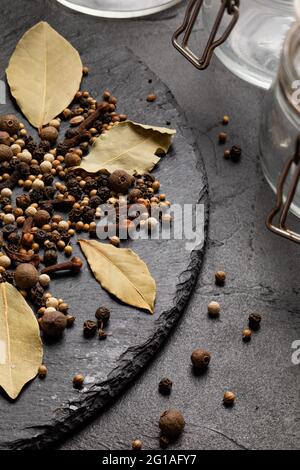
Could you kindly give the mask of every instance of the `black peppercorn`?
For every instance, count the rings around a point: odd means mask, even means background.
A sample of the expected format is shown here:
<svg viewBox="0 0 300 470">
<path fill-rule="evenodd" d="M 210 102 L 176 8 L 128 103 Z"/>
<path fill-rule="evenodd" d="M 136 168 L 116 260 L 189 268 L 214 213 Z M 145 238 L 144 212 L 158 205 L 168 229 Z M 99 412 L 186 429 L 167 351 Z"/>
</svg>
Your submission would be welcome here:
<svg viewBox="0 0 300 470">
<path fill-rule="evenodd" d="M 93 196 L 92 198 L 91 196 L 89 203 L 91 208 L 95 209 L 99 206 L 101 205 L 101 200 L 99 196 Z"/>
<path fill-rule="evenodd" d="M 91 320 L 88 320 L 84 322 L 83 329 L 83 333 L 86 338 L 89 338 L 95 335 L 97 331 L 97 323 Z"/>
<path fill-rule="evenodd" d="M 25 209 L 31 204 L 31 201 L 29 196 L 27 195 L 21 195 L 16 197 L 16 203 L 17 207 L 18 207 L 24 210 Z"/>
<path fill-rule="evenodd" d="M 254 313 L 250 315 L 249 316 L 249 328 L 253 330 L 253 331 L 257 331 L 260 327 L 261 322 L 262 318 L 260 314 Z"/>
<path fill-rule="evenodd" d="M 103 328 L 103 326 L 106 326 L 110 318 L 110 311 L 105 307 L 99 307 L 96 312 L 95 315 L 96 319 L 98 320 L 98 324 L 100 328 Z"/>
<path fill-rule="evenodd" d="M 240 147 L 236 145 L 232 147 L 230 151 L 230 157 L 232 161 L 236 163 L 240 160 L 242 153 L 241 147 Z"/>
<path fill-rule="evenodd" d="M 16 232 L 17 230 L 17 226 L 14 224 L 6 224 L 2 229 L 2 233 L 4 240 L 8 240 L 9 236 Z"/>
<path fill-rule="evenodd" d="M 109 188 L 105 186 L 104 186 L 100 188 L 99 187 L 97 194 L 101 200 L 102 205 L 104 203 L 110 198 L 111 192 Z"/>
<path fill-rule="evenodd" d="M 163 378 L 159 383 L 159 392 L 164 395 L 168 395 L 171 393 L 172 387 L 173 384 L 171 380 L 167 378 Z"/>
<path fill-rule="evenodd" d="M 47 240 L 49 236 L 46 232 L 42 230 L 37 230 L 39 231 L 35 232 L 34 237 L 35 241 L 40 245 L 44 245 L 45 241 Z"/>
<path fill-rule="evenodd" d="M 108 185 L 110 189 L 117 193 L 126 193 L 131 185 L 133 184 L 134 178 L 125 171 L 123 170 L 115 170 L 110 176 L 108 179 Z"/>
</svg>

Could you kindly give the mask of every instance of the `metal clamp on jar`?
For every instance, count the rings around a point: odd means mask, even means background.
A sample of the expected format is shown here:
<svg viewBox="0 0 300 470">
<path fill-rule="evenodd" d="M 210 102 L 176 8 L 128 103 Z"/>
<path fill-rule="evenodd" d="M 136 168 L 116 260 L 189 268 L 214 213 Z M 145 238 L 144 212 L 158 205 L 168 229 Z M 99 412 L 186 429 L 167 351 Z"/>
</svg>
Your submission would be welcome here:
<svg viewBox="0 0 300 470">
<path fill-rule="evenodd" d="M 295 19 L 294 0 L 194 0 L 190 0 L 186 11 L 186 15 L 182 26 L 174 33 L 173 44 L 191 63 L 199 69 L 205 69 L 209 64 L 214 51 L 218 57 L 234 74 L 251 83 L 266 89 L 269 88 L 276 73 L 282 45 L 286 34 Z M 201 12 L 205 31 L 210 36 L 201 56 L 196 55 L 189 47 L 190 35 Z M 295 0 L 299 7 L 299 0 Z"/>
</svg>

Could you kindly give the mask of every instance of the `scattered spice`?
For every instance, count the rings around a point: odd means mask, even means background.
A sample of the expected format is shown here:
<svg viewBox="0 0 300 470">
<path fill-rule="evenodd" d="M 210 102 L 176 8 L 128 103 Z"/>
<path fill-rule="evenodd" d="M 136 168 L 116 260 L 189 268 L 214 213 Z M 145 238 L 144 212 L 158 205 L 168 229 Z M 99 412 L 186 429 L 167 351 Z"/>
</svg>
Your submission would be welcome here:
<svg viewBox="0 0 300 470">
<path fill-rule="evenodd" d="M 244 329 L 243 332 L 242 337 L 244 342 L 250 342 L 251 340 L 252 334 L 252 330 L 248 328 Z"/>
<path fill-rule="evenodd" d="M 242 153 L 241 147 L 237 145 L 235 145 L 231 148 L 230 152 L 230 156 L 231 160 L 235 163 L 238 163 L 240 161 Z"/>
<path fill-rule="evenodd" d="M 28 263 L 23 263 L 25 264 L 20 264 L 17 268 L 15 272 L 15 281 L 17 286 L 21 289 L 30 289 L 36 286 L 37 283 L 39 279 L 39 275 L 37 270 L 36 269 L 32 264 Z"/>
<path fill-rule="evenodd" d="M 99 307 L 96 312 L 95 315 L 96 319 L 98 320 L 98 324 L 100 328 L 103 328 L 103 326 L 106 326 L 109 321 L 110 317 L 110 311 L 108 308 L 104 307 Z"/>
<path fill-rule="evenodd" d="M 226 273 L 223 271 L 217 271 L 215 274 L 215 281 L 217 286 L 223 287 L 225 283 L 226 279 Z"/>
<path fill-rule="evenodd" d="M 209 352 L 203 349 L 197 349 L 192 353 L 191 358 L 191 360 L 193 365 L 196 370 L 204 370 L 208 368 L 211 358 L 211 356 Z"/>
<path fill-rule="evenodd" d="M 77 389 L 81 389 L 84 383 L 85 378 L 84 377 L 82 374 L 76 374 L 73 379 L 73 387 Z"/>
<path fill-rule="evenodd" d="M 157 97 L 156 94 L 152 93 L 148 95 L 146 99 L 148 102 L 152 102 L 156 101 Z"/>
<path fill-rule="evenodd" d="M 69 315 L 66 315 L 67 324 L 67 328 L 71 328 L 74 324 L 75 320 L 75 317 L 73 315 L 67 314 Z"/>
<path fill-rule="evenodd" d="M 143 449 L 142 448 L 142 441 L 138 439 L 134 440 L 132 442 L 132 450 L 136 450 L 135 451 Z"/>
<path fill-rule="evenodd" d="M 170 438 L 175 438 L 179 436 L 183 432 L 185 425 L 185 421 L 183 416 L 181 412 L 175 409 L 169 409 L 163 413 L 160 417 L 159 423 L 159 427 L 163 436 Z"/>
<path fill-rule="evenodd" d="M 99 341 L 100 340 L 106 340 L 107 338 L 107 334 L 103 329 L 99 329 L 98 334 Z"/>
<path fill-rule="evenodd" d="M 226 391 L 224 394 L 223 401 L 224 405 L 229 407 L 234 405 L 236 399 L 236 395 L 232 392 L 230 391 Z"/>
<path fill-rule="evenodd" d="M 159 383 L 159 392 L 164 395 L 170 395 L 172 389 L 173 383 L 169 378 L 163 378 Z"/>
<path fill-rule="evenodd" d="M 97 330 L 97 323 L 91 320 L 88 320 L 84 322 L 83 329 L 83 333 L 86 338 L 90 338 L 94 336 L 96 334 Z"/>
<path fill-rule="evenodd" d="M 257 313 L 254 313 L 249 315 L 249 320 L 248 325 L 249 323 L 249 328 L 254 331 L 260 330 L 259 329 L 261 324 L 262 318 L 262 316 L 261 315 Z M 0 260 L 1 262 L 1 257 Z"/>
<path fill-rule="evenodd" d="M 209 316 L 213 318 L 219 316 L 221 309 L 219 302 L 213 301 L 208 304 L 208 312 Z"/>
<path fill-rule="evenodd" d="M 38 374 L 39 378 L 44 379 L 47 375 L 47 367 L 45 365 L 41 365 L 38 370 Z"/>
<path fill-rule="evenodd" d="M 228 115 L 224 115 L 223 119 L 222 121 L 223 125 L 228 125 L 230 120 L 229 116 Z"/>
<path fill-rule="evenodd" d="M 53 338 L 60 337 L 63 333 L 67 326 L 67 321 L 66 316 L 62 313 L 51 308 L 46 309 L 44 314 L 39 321 L 40 326 L 45 335 Z"/>
<path fill-rule="evenodd" d="M 221 132 L 218 137 L 219 143 L 221 144 L 225 144 L 227 142 L 228 136 L 225 132 Z"/>
</svg>

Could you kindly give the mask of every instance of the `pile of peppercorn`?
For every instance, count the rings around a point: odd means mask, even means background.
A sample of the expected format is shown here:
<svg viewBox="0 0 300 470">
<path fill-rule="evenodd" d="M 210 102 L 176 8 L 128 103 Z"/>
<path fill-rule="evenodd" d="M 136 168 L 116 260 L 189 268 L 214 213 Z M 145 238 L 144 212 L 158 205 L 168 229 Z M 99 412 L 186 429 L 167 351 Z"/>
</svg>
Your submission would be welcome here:
<svg viewBox="0 0 300 470">
<path fill-rule="evenodd" d="M 75 274 L 79 272 L 83 262 L 77 257 L 71 258 L 73 253 L 72 243 L 77 233 L 84 232 L 95 238 L 97 220 L 103 216 L 101 208 L 101 204 L 109 204 L 118 210 L 121 197 L 128 196 L 128 204 L 137 203 L 145 207 L 145 213 L 140 224 L 146 228 L 154 228 L 160 221 L 170 221 L 171 217 L 167 211 L 170 205 L 164 194 L 159 194 L 160 182 L 150 175 L 132 177 L 123 170 L 117 170 L 111 174 L 107 173 L 91 175 L 72 170 L 74 166 L 79 166 L 83 156 L 87 155 L 96 138 L 103 133 L 107 132 L 120 122 L 126 120 L 127 116 L 116 112 L 117 99 L 105 90 L 102 102 L 98 102 L 86 91 L 78 91 L 72 104 L 59 116 L 39 131 L 40 141 L 36 142 L 28 133 L 23 124 L 13 115 L 0 115 L 0 282 L 8 282 L 16 286 L 24 296 L 33 304 L 39 317 L 40 326 L 44 333 L 50 336 L 59 336 L 65 328 L 73 325 L 75 318 L 68 313 L 69 305 L 62 299 L 58 299 L 46 291 L 55 272 L 67 270 Z M 63 142 L 58 143 L 59 133 L 64 122 L 68 125 Z M 59 252 L 71 260 L 57 265 Z M 119 246 L 121 241 L 118 236 L 114 236 L 109 240 L 114 246 Z M 106 335 L 98 320 L 99 338 L 104 339 Z M 155 208 L 161 210 L 157 219 L 152 215 Z M 92 324 L 85 322 L 84 334 Z M 19 188 L 17 197 L 13 193 L 15 188 Z M 131 219 L 124 221 L 130 227 Z"/>
</svg>

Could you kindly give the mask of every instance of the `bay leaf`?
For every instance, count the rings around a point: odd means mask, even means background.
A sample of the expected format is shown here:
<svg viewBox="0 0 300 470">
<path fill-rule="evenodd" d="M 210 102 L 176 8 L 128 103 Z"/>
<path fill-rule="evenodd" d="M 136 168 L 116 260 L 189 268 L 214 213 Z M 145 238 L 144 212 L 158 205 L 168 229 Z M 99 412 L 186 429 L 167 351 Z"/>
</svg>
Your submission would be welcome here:
<svg viewBox="0 0 300 470">
<path fill-rule="evenodd" d="M 47 124 L 70 104 L 80 87 L 82 76 L 82 64 L 79 54 L 68 41 L 59 34 L 46 22 L 39 22 L 25 33 L 17 45 L 15 50 L 11 57 L 6 73 L 11 92 L 25 116 L 34 127 L 39 128 Z"/>
<path fill-rule="evenodd" d="M 26 383 L 34 378 L 38 374 L 38 369 L 42 362 L 43 352 L 40 334 L 39 325 L 33 312 L 17 289 L 8 283 L 0 283 L 0 385 L 11 399 L 16 399 Z"/>
<path fill-rule="evenodd" d="M 103 288 L 123 302 L 129 305 L 154 313 L 154 305 L 156 294 L 156 284 L 148 269 L 147 265 L 143 262 L 137 254 L 130 249 L 117 248 L 112 245 L 101 243 L 94 240 L 79 240 L 80 246 L 85 256 L 96 279 Z"/>
<path fill-rule="evenodd" d="M 95 173 L 104 169 L 112 172 L 117 169 L 123 169 L 132 175 L 136 173 L 141 175 L 150 172 L 159 161 L 161 156 L 167 153 L 172 143 L 172 137 L 177 133 L 173 129 L 150 126 L 137 123 L 130 121 L 126 121 L 120 123 L 109 131 L 97 138 L 89 155 L 83 159 L 80 168 L 90 173 Z"/>
</svg>

